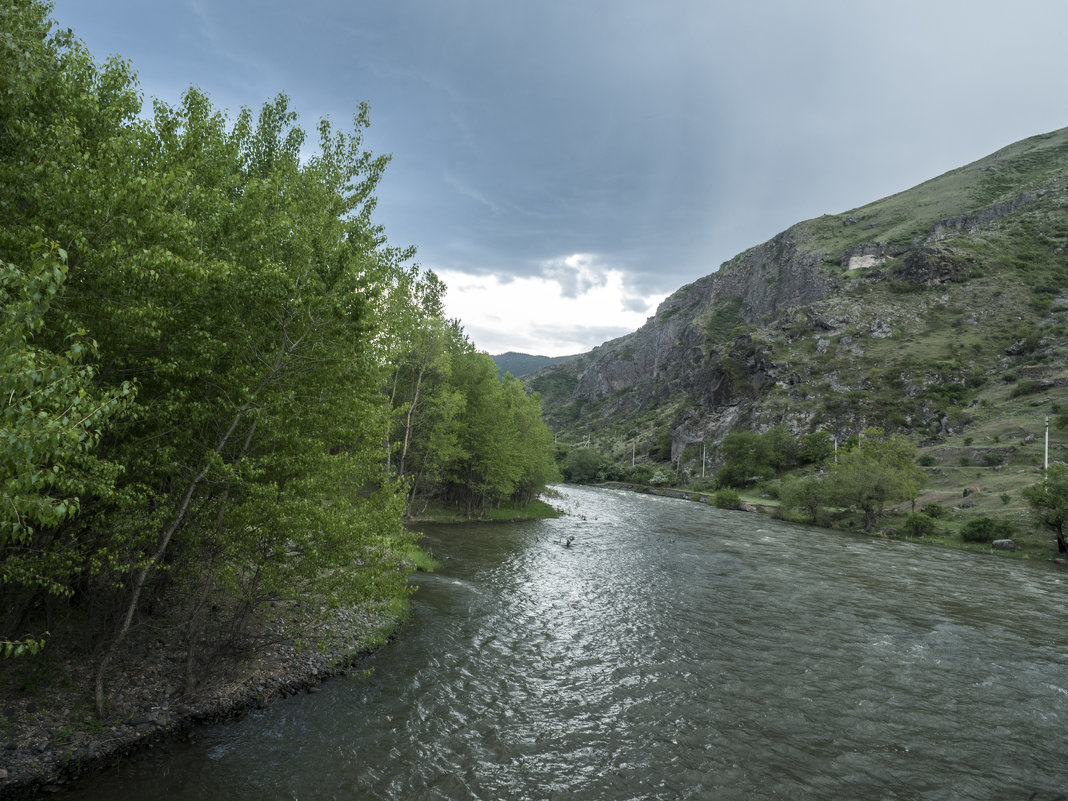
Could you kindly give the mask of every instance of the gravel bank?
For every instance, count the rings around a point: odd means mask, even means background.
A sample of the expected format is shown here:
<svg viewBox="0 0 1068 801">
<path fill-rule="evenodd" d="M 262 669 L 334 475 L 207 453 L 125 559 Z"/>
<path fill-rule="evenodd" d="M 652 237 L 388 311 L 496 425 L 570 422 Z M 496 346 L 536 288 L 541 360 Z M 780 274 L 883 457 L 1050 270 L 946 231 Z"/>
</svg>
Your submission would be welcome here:
<svg viewBox="0 0 1068 801">
<path fill-rule="evenodd" d="M 0 798 L 25 798 L 41 792 L 56 792 L 82 775 L 109 765 L 132 752 L 202 723 L 231 719 L 278 698 L 309 690 L 329 677 L 347 671 L 397 627 L 399 620 L 382 610 L 358 607 L 338 610 L 319 609 L 314 618 L 300 621 L 301 641 L 309 644 L 297 645 L 285 632 L 294 630 L 294 618 L 272 623 L 265 633 L 273 643 L 259 648 L 254 657 L 204 680 L 193 699 L 182 697 L 178 689 L 185 655 L 157 639 L 132 640 L 111 675 L 109 718 L 99 722 L 92 713 L 92 661 L 83 653 L 55 654 L 32 670 L 27 665 L 3 664 L 4 695 L 0 708 Z"/>
</svg>

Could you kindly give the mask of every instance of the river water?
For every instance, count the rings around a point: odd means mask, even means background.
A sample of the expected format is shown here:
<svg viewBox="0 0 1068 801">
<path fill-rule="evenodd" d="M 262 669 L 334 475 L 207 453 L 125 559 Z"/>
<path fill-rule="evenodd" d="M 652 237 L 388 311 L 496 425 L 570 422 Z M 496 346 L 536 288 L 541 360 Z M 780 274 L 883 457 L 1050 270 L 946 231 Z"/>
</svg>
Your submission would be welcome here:
<svg viewBox="0 0 1068 801">
<path fill-rule="evenodd" d="M 204 729 L 196 743 L 177 743 L 146 753 L 71 790 L 65 798 L 134 799 L 422 799 L 504 801 L 562 799 L 1010 799 L 1052 801 L 1068 789 L 1068 633 L 1064 600 L 1068 574 L 1053 564 L 1014 561 L 783 524 L 759 515 L 720 511 L 695 503 L 616 491 L 568 488 L 559 502 L 570 514 L 551 521 L 432 528 L 426 542 L 445 565 L 438 573 L 419 576 L 412 621 L 367 663 L 372 676 L 333 679 L 320 692 L 286 699 L 235 723 Z"/>
</svg>

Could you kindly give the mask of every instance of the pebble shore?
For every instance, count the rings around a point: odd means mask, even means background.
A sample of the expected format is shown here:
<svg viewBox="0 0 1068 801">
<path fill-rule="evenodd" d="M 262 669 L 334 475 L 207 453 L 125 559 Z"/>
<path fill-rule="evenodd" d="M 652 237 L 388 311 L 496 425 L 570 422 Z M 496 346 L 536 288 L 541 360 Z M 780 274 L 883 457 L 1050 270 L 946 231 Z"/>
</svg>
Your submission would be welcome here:
<svg viewBox="0 0 1068 801">
<path fill-rule="evenodd" d="M 82 776 L 108 766 L 134 752 L 203 724 L 236 718 L 275 699 L 313 690 L 325 679 L 349 671 L 400 622 L 381 611 L 358 607 L 338 610 L 318 610 L 314 621 L 302 621 L 300 641 L 311 644 L 299 646 L 285 636 L 282 622 L 272 623 L 274 644 L 260 648 L 252 658 L 204 681 L 193 699 L 183 698 L 176 688 L 185 656 L 157 640 L 131 643 L 123 663 L 115 665 L 108 719 L 99 722 L 91 712 L 92 663 L 81 654 L 52 659 L 47 686 L 26 686 L 7 693 L 0 703 L 0 799 L 17 799 L 58 792 Z M 5 665 L 7 671 L 18 667 Z"/>
</svg>

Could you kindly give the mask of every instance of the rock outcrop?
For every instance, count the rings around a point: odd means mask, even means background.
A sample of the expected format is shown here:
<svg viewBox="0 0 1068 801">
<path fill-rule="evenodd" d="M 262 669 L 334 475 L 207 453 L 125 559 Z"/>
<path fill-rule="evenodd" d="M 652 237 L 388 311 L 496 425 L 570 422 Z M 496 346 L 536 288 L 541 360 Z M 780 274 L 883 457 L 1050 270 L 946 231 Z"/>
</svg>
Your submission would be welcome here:
<svg viewBox="0 0 1068 801">
<path fill-rule="evenodd" d="M 1068 189 L 1068 129 L 1019 142 L 988 158 L 846 214 L 807 220 L 744 252 L 668 297 L 640 329 L 563 365 L 546 368 L 526 378 L 527 387 L 541 392 L 547 420 L 557 429 L 574 429 L 585 434 L 618 423 L 628 439 L 662 439 L 665 425 L 670 428 L 673 459 L 694 441 L 714 445 L 739 426 L 762 430 L 784 423 L 801 433 L 817 424 L 846 436 L 868 425 L 891 425 L 944 437 L 956 423 L 948 411 L 963 404 L 971 388 L 1042 342 L 1037 336 L 1004 343 L 986 332 L 1018 328 L 1023 316 L 972 291 L 988 276 L 986 287 L 999 295 L 1008 284 L 988 280 L 998 271 L 1032 269 L 1035 259 L 1062 252 Z M 937 331 L 938 343 L 919 349 L 908 346 Z M 1018 271 L 1006 275 L 1018 284 Z M 1002 241 L 1006 255 L 995 255 Z M 968 353 L 961 347 L 971 337 Z"/>
</svg>

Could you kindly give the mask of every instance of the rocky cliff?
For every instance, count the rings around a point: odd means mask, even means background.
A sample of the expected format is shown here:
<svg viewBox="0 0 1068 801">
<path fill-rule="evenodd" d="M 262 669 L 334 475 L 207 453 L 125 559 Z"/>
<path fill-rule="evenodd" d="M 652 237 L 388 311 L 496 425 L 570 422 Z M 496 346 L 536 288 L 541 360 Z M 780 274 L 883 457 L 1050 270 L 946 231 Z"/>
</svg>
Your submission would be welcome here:
<svg viewBox="0 0 1068 801">
<path fill-rule="evenodd" d="M 542 393 L 547 420 L 561 433 L 600 438 L 607 449 L 627 440 L 650 451 L 670 432 L 672 458 L 679 458 L 690 442 L 716 443 L 735 428 L 787 424 L 799 433 L 823 426 L 845 435 L 865 424 L 935 434 L 952 427 L 952 419 L 996 373 L 1015 364 L 1007 350 L 1030 331 L 1059 332 L 1061 287 L 1068 284 L 1068 129 L 1018 142 L 989 157 L 894 196 L 845 213 L 801 222 L 670 295 L 642 328 L 565 364 L 536 372 L 526 380 L 529 387 Z M 1049 335 L 1045 346 L 1055 348 L 1060 340 Z"/>
</svg>

